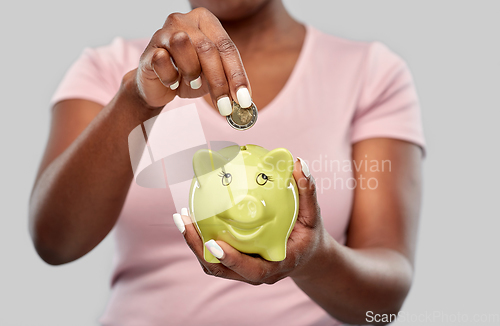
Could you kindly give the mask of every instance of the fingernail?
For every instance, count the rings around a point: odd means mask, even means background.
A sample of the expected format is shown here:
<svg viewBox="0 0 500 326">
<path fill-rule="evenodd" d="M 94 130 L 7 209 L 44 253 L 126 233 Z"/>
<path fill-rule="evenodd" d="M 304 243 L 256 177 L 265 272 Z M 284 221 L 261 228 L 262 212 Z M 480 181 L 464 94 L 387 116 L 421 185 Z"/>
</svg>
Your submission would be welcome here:
<svg viewBox="0 0 500 326">
<path fill-rule="evenodd" d="M 242 108 L 246 108 L 250 107 L 252 103 L 252 98 L 251 100 L 250 94 L 247 88 L 246 87 L 242 87 L 237 91 L 236 96 L 237 94 L 238 103 Z"/>
<path fill-rule="evenodd" d="M 222 116 L 227 116 L 231 114 L 232 112 L 232 105 L 230 100 L 229 97 L 226 96 L 221 98 L 217 101 L 217 106 L 219 111 Z"/>
<path fill-rule="evenodd" d="M 306 162 L 304 161 L 299 157 L 296 158 L 300 161 L 301 165 L 301 167 L 302 171 L 306 178 L 308 178 L 310 177 L 310 173 L 309 168 Z"/>
<path fill-rule="evenodd" d="M 197 78 L 196 79 L 191 81 L 190 84 L 191 88 L 197 90 L 195 89 L 199 89 L 202 85 L 202 81 L 201 76 Z"/>
<path fill-rule="evenodd" d="M 174 223 L 177 227 L 180 232 L 183 233 L 184 233 L 185 229 L 185 226 L 180 214 L 176 213 L 174 213 L 173 216 Z"/>
<path fill-rule="evenodd" d="M 169 86 L 171 90 L 175 90 L 177 89 L 179 85 L 179 81 L 177 79 L 177 81 Z"/>
<path fill-rule="evenodd" d="M 189 213 L 187 208 L 182 208 L 181 211 L 181 215 L 188 216 L 189 216 Z"/>
<path fill-rule="evenodd" d="M 205 244 L 206 247 L 212 255 L 219 259 L 223 257 L 224 253 L 224 252 L 220 246 L 212 239 L 212 240 L 207 241 Z"/>
</svg>

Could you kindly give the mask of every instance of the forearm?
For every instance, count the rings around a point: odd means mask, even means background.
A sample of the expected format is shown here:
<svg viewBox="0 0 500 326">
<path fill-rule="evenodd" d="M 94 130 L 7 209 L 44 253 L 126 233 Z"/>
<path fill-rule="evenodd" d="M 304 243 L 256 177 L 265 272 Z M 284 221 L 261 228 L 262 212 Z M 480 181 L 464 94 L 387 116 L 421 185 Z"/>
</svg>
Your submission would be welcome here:
<svg viewBox="0 0 500 326">
<path fill-rule="evenodd" d="M 301 273 L 302 277 L 292 277 L 296 284 L 313 300 L 335 318 L 348 323 L 365 324 L 367 310 L 376 313 L 397 313 L 401 306 L 409 290 L 412 279 L 412 267 L 406 257 L 394 250 L 382 248 L 360 249 L 353 249 L 339 244 L 328 235 L 324 249 L 309 265 L 307 273 Z"/>
<path fill-rule="evenodd" d="M 124 83 L 114 99 L 104 107 L 81 134 L 56 158 L 42 171 L 34 187 L 30 202 L 30 231 L 37 251 L 44 260 L 52 264 L 61 264 L 77 259 L 95 247 L 109 232 L 115 223 L 125 200 L 133 175 L 128 150 L 128 135 L 132 129 L 158 112 L 141 106 L 141 102 L 131 95 L 128 84 Z"/>
</svg>

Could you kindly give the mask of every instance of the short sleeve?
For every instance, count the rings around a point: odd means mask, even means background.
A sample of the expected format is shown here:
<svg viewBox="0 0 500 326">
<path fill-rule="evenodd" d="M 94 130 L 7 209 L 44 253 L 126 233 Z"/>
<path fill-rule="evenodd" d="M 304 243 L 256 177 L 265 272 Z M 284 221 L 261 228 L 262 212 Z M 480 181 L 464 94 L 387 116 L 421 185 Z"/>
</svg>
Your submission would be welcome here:
<svg viewBox="0 0 500 326">
<path fill-rule="evenodd" d="M 109 45 L 93 48 L 85 48 L 81 55 L 72 65 L 63 78 L 51 99 L 51 105 L 63 100 L 70 99 L 83 99 L 93 101 L 103 105 L 109 103 L 119 89 L 123 76 L 126 72 L 124 65 L 125 49 L 124 39 L 120 38 L 116 38 Z"/>
<path fill-rule="evenodd" d="M 369 47 L 365 60 L 363 85 L 352 123 L 351 143 L 354 143 L 365 139 L 381 137 L 392 138 L 408 141 L 420 146 L 425 153 L 425 142 L 422 125 L 421 109 L 412 76 L 406 62 L 380 42 L 373 42 Z"/>
</svg>

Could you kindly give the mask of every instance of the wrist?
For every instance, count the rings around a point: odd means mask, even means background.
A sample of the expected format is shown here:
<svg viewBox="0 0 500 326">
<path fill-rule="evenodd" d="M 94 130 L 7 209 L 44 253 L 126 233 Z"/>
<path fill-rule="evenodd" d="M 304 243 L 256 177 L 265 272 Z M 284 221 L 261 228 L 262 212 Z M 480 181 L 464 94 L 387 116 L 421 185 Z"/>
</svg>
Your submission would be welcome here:
<svg viewBox="0 0 500 326">
<path fill-rule="evenodd" d="M 324 229 L 323 235 L 310 258 L 290 277 L 296 282 L 307 282 L 310 280 L 317 280 L 323 277 L 327 273 L 331 275 L 332 271 L 332 265 L 337 259 L 335 258 L 338 254 L 340 244 Z"/>
<path fill-rule="evenodd" d="M 138 118 L 143 122 L 159 114 L 164 106 L 154 107 L 148 104 L 141 95 L 139 88 L 136 81 L 136 68 L 135 70 L 130 71 L 124 75 L 120 88 L 118 92 L 119 97 L 121 98 L 129 104 L 131 104 L 126 107 L 131 107 L 136 113 Z"/>
</svg>

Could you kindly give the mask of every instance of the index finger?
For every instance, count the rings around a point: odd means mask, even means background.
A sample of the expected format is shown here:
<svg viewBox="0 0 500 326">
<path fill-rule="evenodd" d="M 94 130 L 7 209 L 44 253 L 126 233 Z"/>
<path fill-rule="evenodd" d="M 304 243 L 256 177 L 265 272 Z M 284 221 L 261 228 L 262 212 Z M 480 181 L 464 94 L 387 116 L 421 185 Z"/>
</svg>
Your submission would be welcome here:
<svg viewBox="0 0 500 326">
<path fill-rule="evenodd" d="M 199 29 L 214 43 L 218 50 L 223 66 L 224 71 L 229 84 L 231 95 L 233 99 L 237 99 L 238 104 L 244 108 L 250 107 L 252 103 L 250 84 L 242 61 L 238 49 L 227 33 L 217 18 L 209 12 L 201 11 L 204 19 L 199 19 Z"/>
</svg>

